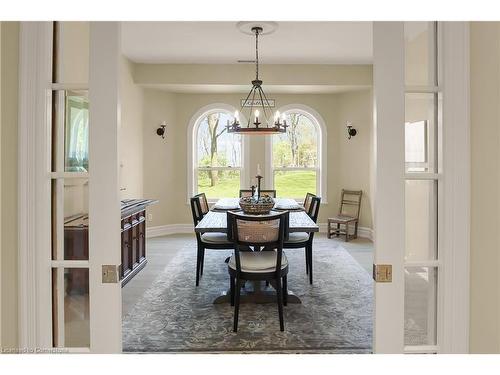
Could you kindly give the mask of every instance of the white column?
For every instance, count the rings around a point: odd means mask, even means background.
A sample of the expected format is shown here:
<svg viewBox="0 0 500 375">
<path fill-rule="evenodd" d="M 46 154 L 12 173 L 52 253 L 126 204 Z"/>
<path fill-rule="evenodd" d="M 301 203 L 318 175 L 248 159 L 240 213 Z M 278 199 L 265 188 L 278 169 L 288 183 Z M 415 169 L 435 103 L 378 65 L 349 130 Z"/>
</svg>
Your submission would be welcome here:
<svg viewBox="0 0 500 375">
<path fill-rule="evenodd" d="M 375 283 L 374 326 L 374 351 L 378 353 L 402 353 L 404 346 L 404 259 L 405 237 L 404 184 L 404 28 L 403 22 L 373 22 L 373 39 L 374 123 L 375 157 L 375 213 L 374 217 L 375 243 L 374 264 L 392 264 L 392 283 Z"/>
<path fill-rule="evenodd" d="M 121 352 L 121 283 L 102 284 L 101 265 L 117 265 L 121 264 L 120 245 L 120 221 L 118 131 L 120 120 L 119 81 L 119 64 L 121 39 L 119 22 L 92 22 L 90 28 L 89 106 L 90 110 L 89 173 L 89 245 L 90 275 L 90 339 L 92 352 L 103 353 Z"/>
</svg>

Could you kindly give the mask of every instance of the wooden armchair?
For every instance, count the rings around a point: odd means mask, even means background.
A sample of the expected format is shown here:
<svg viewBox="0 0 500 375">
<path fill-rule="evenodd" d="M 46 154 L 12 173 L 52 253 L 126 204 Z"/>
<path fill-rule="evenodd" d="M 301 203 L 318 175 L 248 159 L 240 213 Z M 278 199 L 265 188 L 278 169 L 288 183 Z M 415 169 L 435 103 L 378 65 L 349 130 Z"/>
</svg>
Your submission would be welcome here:
<svg viewBox="0 0 500 375">
<path fill-rule="evenodd" d="M 333 234 L 337 236 L 341 235 L 345 235 L 346 242 L 353 238 L 357 238 L 358 226 L 362 194 L 362 190 L 348 190 L 342 189 L 339 213 L 337 216 L 328 219 L 328 238 L 331 238 Z M 354 224 L 354 235 L 349 235 L 349 229 L 351 224 Z M 336 224 L 336 228 L 332 226 Z"/>
</svg>

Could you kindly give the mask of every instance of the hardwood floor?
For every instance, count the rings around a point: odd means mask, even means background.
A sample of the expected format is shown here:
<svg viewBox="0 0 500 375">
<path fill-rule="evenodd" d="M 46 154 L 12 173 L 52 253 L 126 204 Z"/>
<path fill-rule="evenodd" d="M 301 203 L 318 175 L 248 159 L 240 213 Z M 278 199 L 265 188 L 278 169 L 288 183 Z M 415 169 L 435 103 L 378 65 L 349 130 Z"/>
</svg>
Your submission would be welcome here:
<svg viewBox="0 0 500 375">
<path fill-rule="evenodd" d="M 127 314 L 130 310 L 154 281 L 161 272 L 184 246 L 191 242 L 194 248 L 196 245 L 196 240 L 194 235 L 186 234 L 176 234 L 162 237 L 148 238 L 146 241 L 146 249 L 148 262 L 144 269 L 140 272 L 127 284 L 122 288 L 122 315 Z"/>
</svg>

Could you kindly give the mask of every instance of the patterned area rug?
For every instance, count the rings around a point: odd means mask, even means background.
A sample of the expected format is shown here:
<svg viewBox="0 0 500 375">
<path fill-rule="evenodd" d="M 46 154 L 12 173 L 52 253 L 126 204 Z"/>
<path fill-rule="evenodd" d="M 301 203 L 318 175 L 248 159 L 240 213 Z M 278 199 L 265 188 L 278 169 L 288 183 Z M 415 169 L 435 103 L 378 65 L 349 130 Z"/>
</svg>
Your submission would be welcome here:
<svg viewBox="0 0 500 375">
<path fill-rule="evenodd" d="M 285 251 L 290 264 L 288 279 L 289 289 L 301 298 L 303 304 L 290 304 L 284 308 L 285 332 L 280 332 L 277 308 L 277 304 L 241 304 L 240 309 L 239 329 L 237 333 L 232 332 L 233 308 L 228 304 L 213 305 L 212 301 L 230 286 L 227 269 L 224 260 L 232 251 L 207 251 L 205 258 L 205 271 L 199 287 L 195 287 L 195 249 L 189 245 L 182 249 L 148 290 L 142 298 L 123 319 L 123 351 L 128 352 L 225 352 L 348 353 L 371 352 L 372 338 L 372 307 L 373 303 L 372 282 L 370 276 L 343 248 L 330 241 L 314 248 L 314 285 L 309 285 L 305 272 L 304 253 L 302 249 Z"/>
</svg>

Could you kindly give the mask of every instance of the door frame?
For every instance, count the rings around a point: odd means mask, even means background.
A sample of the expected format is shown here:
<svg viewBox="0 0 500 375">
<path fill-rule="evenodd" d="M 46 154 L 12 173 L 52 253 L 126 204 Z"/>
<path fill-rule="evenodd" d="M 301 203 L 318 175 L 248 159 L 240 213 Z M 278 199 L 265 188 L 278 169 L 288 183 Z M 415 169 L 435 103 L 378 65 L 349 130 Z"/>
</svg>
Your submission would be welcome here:
<svg viewBox="0 0 500 375">
<path fill-rule="evenodd" d="M 469 22 L 438 22 L 438 73 L 441 77 L 439 84 L 428 91 L 427 87 L 405 87 L 404 68 L 404 22 L 374 22 L 374 116 L 375 136 L 380 138 L 375 147 L 375 205 L 397 203 L 396 208 L 375 211 L 375 245 L 374 264 L 392 264 L 392 283 L 375 283 L 374 351 L 380 353 L 469 353 L 469 264 L 470 242 L 470 156 L 469 69 Z M 438 195 L 441 205 L 438 214 L 439 255 L 436 261 L 410 262 L 412 266 L 438 267 L 437 304 L 437 345 L 404 347 L 404 267 L 410 264 L 404 260 L 405 234 L 404 197 L 404 182 L 406 177 L 404 171 L 404 97 L 406 91 L 442 92 L 442 143 L 441 147 L 442 169 L 435 174 L 441 191 Z M 376 103 L 383 103 L 378 109 Z"/>
<path fill-rule="evenodd" d="M 51 332 L 50 266 L 50 230 L 50 187 L 46 183 L 48 130 L 44 125 L 48 98 L 40 93 L 47 88 L 49 73 L 46 61 L 50 61 L 52 48 L 47 35 L 49 22 L 21 22 L 20 36 L 19 133 L 19 169 L 18 173 L 19 193 L 18 203 L 19 247 L 19 346 L 32 349 L 49 347 Z M 444 353 L 467 353 L 469 349 L 469 276 L 470 230 L 470 130 L 469 107 L 469 22 L 442 22 L 443 58 L 445 62 L 443 92 L 443 122 L 454 126 L 449 133 L 445 124 L 443 144 L 443 164 L 446 172 L 443 176 L 444 196 L 444 228 L 442 268 L 443 293 L 438 303 L 441 307 L 440 330 L 438 334 L 442 339 L 437 352 Z M 384 348 L 383 341 L 376 342 L 388 333 L 382 325 L 374 342 L 376 352 L 403 352 L 402 339 L 394 346 L 390 345 Z M 382 285 L 375 285 L 376 293 L 380 292 Z M 386 307 L 387 314 L 392 314 L 389 303 Z"/>
<path fill-rule="evenodd" d="M 119 71 L 121 39 L 119 22 L 90 22 L 90 37 L 89 83 L 67 82 L 60 84 L 52 82 L 52 68 L 53 22 L 21 22 L 20 32 L 19 111 L 19 172 L 18 176 L 19 192 L 19 270 L 19 347 L 33 350 L 52 349 L 52 286 L 51 273 L 52 267 L 81 267 L 89 269 L 90 307 L 90 348 L 61 348 L 66 352 L 121 353 L 121 286 L 117 276 L 120 263 L 120 213 L 118 175 L 118 133 L 120 121 L 119 104 Z M 101 161 L 93 164 L 88 175 L 89 189 L 89 261 L 52 260 L 51 228 L 51 182 L 53 178 L 67 178 L 65 172 L 51 172 L 51 132 L 52 90 L 73 89 L 88 89 L 90 100 L 94 102 L 90 116 L 93 124 L 89 137 L 89 159 Z M 115 266 L 116 282 L 103 283 L 101 265 Z M 120 316 L 115 323 L 108 321 L 108 314 Z M 112 222 L 115 230 L 106 230 Z"/>
</svg>

